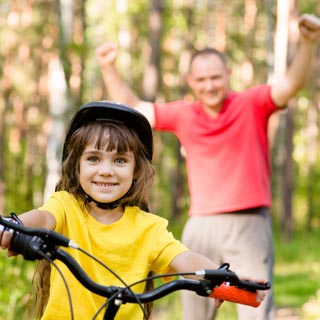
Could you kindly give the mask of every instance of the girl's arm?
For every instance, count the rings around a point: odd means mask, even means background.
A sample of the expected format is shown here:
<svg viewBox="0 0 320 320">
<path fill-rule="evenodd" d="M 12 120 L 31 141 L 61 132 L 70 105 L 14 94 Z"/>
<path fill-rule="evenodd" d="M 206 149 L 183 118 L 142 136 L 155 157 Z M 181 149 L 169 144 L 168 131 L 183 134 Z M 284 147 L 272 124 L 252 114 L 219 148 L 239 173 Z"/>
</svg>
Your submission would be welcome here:
<svg viewBox="0 0 320 320">
<path fill-rule="evenodd" d="M 191 272 L 200 270 L 205 269 L 217 269 L 219 265 L 217 265 L 210 260 L 204 256 L 197 253 L 191 251 L 187 251 L 180 254 L 173 259 L 170 265 L 170 268 L 175 272 Z M 217 308 L 221 305 L 223 301 L 216 299 L 215 304 Z M 193 278 L 198 278 L 200 277 L 193 276 Z"/>
<path fill-rule="evenodd" d="M 170 268 L 175 272 L 190 272 L 197 271 L 203 269 L 217 269 L 219 266 L 206 257 L 200 254 L 196 253 L 192 251 L 187 251 L 180 254 L 173 259 L 170 265 Z"/>
<path fill-rule="evenodd" d="M 50 230 L 54 229 L 56 224 L 56 221 L 54 217 L 49 211 L 43 210 L 34 209 L 27 212 L 23 213 L 19 215 L 19 219 L 22 221 L 25 226 L 32 228 L 44 228 Z"/>
</svg>

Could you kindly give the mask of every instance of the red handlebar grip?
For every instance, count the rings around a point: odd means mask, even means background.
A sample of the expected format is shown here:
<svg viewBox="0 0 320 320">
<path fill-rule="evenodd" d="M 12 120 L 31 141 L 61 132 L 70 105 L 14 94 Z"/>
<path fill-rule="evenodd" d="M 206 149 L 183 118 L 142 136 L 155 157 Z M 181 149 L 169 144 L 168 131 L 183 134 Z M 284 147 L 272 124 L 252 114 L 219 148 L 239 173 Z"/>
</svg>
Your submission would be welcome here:
<svg viewBox="0 0 320 320">
<path fill-rule="evenodd" d="M 209 296 L 213 298 L 231 302 L 236 303 L 242 304 L 254 307 L 258 307 L 261 303 L 256 300 L 257 296 L 257 292 L 252 292 L 242 289 L 238 288 L 234 286 L 229 286 L 224 283 L 219 286 L 220 287 L 214 288 L 214 289 L 213 293 Z"/>
</svg>

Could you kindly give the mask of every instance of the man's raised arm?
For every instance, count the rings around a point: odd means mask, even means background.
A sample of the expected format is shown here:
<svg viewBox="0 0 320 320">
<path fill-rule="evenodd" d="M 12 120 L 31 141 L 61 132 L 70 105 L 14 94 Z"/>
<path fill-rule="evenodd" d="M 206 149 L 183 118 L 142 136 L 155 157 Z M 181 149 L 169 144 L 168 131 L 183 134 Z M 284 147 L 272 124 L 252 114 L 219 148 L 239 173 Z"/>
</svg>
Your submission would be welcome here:
<svg viewBox="0 0 320 320">
<path fill-rule="evenodd" d="M 117 45 L 112 42 L 108 42 L 99 46 L 96 50 L 96 56 L 101 68 L 103 80 L 109 96 L 112 101 L 123 103 L 134 108 L 143 113 L 150 123 L 153 128 L 155 119 L 153 104 L 150 102 L 143 101 L 139 99 L 139 98 L 125 82 L 120 75 L 116 67 L 116 60 L 118 52 Z"/>
<path fill-rule="evenodd" d="M 283 79 L 279 79 L 272 85 L 271 94 L 274 103 L 280 107 L 284 107 L 289 100 L 291 98 L 300 90 L 303 88 L 308 78 L 315 47 L 320 37 L 320 19 L 314 15 L 304 14 L 299 19 L 299 27 L 300 33 L 299 46 L 289 67 Z"/>
</svg>

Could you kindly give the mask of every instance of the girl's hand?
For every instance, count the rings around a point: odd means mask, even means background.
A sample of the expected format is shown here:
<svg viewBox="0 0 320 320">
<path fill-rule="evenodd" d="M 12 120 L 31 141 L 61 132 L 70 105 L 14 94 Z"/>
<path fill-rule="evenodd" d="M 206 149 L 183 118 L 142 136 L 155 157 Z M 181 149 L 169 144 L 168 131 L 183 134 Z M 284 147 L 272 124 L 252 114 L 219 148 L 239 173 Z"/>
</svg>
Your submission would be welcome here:
<svg viewBox="0 0 320 320">
<path fill-rule="evenodd" d="M 219 299 L 215 299 L 215 307 L 218 308 L 221 306 L 224 301 Z"/>
<path fill-rule="evenodd" d="M 10 245 L 13 234 L 12 232 L 8 231 L 2 231 L 0 235 L 0 244 L 2 249 L 4 250 L 8 249 L 8 257 L 14 256 L 17 255 L 16 253 L 10 250 Z"/>
<path fill-rule="evenodd" d="M 265 298 L 267 294 L 266 291 L 257 291 L 257 302 L 262 302 Z"/>
</svg>

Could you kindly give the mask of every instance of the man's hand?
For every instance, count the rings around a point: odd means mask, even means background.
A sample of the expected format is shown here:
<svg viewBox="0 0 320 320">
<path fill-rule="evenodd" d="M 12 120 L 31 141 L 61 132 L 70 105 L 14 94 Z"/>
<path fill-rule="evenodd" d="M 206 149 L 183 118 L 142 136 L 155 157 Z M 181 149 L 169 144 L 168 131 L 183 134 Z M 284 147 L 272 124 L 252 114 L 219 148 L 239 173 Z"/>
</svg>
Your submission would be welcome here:
<svg viewBox="0 0 320 320">
<path fill-rule="evenodd" d="M 303 14 L 299 19 L 299 27 L 301 34 L 304 39 L 309 41 L 312 42 L 316 42 L 319 40 L 320 36 L 320 18 L 314 15 L 308 14 Z"/>
<path fill-rule="evenodd" d="M 115 66 L 116 58 L 117 58 L 118 50 L 117 45 L 113 42 L 106 42 L 98 47 L 96 50 L 96 56 L 99 63 L 102 69 Z"/>
</svg>

